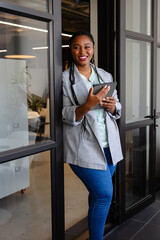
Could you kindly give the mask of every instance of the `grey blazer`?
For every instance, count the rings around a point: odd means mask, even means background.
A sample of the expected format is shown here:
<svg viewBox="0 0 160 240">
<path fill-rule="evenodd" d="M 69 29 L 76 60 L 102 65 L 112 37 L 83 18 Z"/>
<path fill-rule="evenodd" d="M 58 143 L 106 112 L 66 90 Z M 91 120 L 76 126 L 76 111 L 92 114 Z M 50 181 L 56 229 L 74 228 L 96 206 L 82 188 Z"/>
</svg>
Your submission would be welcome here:
<svg viewBox="0 0 160 240">
<path fill-rule="evenodd" d="M 64 134 L 64 161 L 68 163 L 74 164 L 79 166 L 87 168 L 105 170 L 106 168 L 106 161 L 98 129 L 95 112 L 94 110 L 90 110 L 85 116 L 85 121 L 86 125 L 85 132 L 83 125 L 83 117 L 80 121 L 75 121 L 75 110 L 77 107 L 75 103 L 71 89 L 71 86 L 69 78 L 69 69 L 63 72 L 63 107 L 62 114 L 64 126 L 63 130 Z M 112 157 L 112 161 L 114 165 L 118 162 L 123 159 L 120 140 L 118 127 L 116 121 L 121 115 L 121 105 L 117 96 L 117 92 L 115 89 L 113 95 L 116 100 L 116 114 L 114 115 L 105 110 L 106 122 L 106 126 L 108 138 L 109 147 Z M 84 104 L 88 96 L 88 91 L 86 86 L 80 75 L 76 66 L 74 66 L 75 84 L 73 85 L 74 91 L 80 105 Z M 105 82 L 109 82 L 113 81 L 111 74 L 97 67 L 97 71 L 101 79 Z"/>
</svg>

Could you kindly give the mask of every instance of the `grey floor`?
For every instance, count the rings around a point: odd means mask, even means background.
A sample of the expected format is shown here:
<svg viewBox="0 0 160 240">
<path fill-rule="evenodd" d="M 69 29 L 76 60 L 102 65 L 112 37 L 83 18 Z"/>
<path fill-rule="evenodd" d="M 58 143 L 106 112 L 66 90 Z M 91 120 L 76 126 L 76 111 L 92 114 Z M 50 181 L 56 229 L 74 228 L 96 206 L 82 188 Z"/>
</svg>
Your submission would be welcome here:
<svg viewBox="0 0 160 240">
<path fill-rule="evenodd" d="M 121 225 L 116 228 L 111 232 L 103 239 L 108 240 L 160 240 L 160 192 L 158 192 L 156 196 L 156 201 L 146 208 L 139 213 L 135 215 L 131 218 L 129 219 Z"/>
</svg>

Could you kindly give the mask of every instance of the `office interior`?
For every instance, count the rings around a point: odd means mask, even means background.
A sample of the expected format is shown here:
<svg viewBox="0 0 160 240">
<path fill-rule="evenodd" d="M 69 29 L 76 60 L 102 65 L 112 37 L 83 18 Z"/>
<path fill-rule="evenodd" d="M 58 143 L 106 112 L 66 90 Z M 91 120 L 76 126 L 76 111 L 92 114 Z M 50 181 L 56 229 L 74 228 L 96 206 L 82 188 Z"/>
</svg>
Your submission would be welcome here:
<svg viewBox="0 0 160 240">
<path fill-rule="evenodd" d="M 75 31 L 84 29 L 91 32 L 95 40 L 95 59 L 96 65 L 103 68 L 111 73 L 116 81 L 118 94 L 123 107 L 122 112 L 122 117 L 118 124 L 120 130 L 124 159 L 118 166 L 113 178 L 114 192 L 112 204 L 106 223 L 104 239 L 129 239 L 139 240 L 145 227 L 152 228 L 159 233 L 154 227 L 160 224 L 157 220 L 152 226 L 154 217 L 159 217 L 160 186 L 159 182 L 160 176 L 160 101 L 159 97 L 160 81 L 160 0 L 116 0 L 112 1 L 98 0 L 36 0 L 32 1 L 16 0 L 0 1 L 0 106 L 0 240 L 31 240 L 35 239 L 46 240 L 56 240 L 88 239 L 87 213 L 88 209 L 88 192 L 82 183 L 73 173 L 68 164 L 63 164 L 63 129 L 60 112 L 62 107 L 61 86 L 61 74 L 68 66 L 68 55 L 69 51 L 68 40 Z M 146 218 L 141 220 L 143 214 Z"/>
</svg>

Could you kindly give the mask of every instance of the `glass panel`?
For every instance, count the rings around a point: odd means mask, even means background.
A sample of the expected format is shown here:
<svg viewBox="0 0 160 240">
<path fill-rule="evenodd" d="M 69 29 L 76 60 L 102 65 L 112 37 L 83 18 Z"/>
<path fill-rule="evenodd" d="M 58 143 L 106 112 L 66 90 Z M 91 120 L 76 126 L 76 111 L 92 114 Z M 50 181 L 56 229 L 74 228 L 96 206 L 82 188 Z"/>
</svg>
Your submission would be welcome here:
<svg viewBox="0 0 160 240">
<path fill-rule="evenodd" d="M 1 239 L 25 239 L 30 240 L 37 239 L 42 240 L 47 239 L 51 239 L 51 195 L 50 172 L 50 152 L 45 152 L 38 154 L 34 155 L 13 161 L 4 164 L 0 164 L 0 225 Z"/>
<path fill-rule="evenodd" d="M 30 8 L 41 11 L 46 11 L 44 12 L 48 11 L 48 7 L 49 1 L 47 0 L 33 0 L 35 1 L 29 0 L 5 0 L 5 2 L 16 4 L 20 6 L 22 6 Z"/>
<path fill-rule="evenodd" d="M 76 233 L 75 230 L 73 233 L 71 229 L 70 229 L 73 225 L 77 223 L 86 217 L 87 217 L 88 213 L 88 191 L 84 185 L 79 179 L 73 172 L 68 164 L 64 164 L 64 168 L 65 186 L 65 222 L 66 238 L 67 239 L 68 234 L 74 234 L 73 236 L 73 240 Z M 83 230 L 84 229 L 80 230 L 83 231 Z"/>
<path fill-rule="evenodd" d="M 156 129 L 156 176 L 159 180 L 160 178 L 160 118 L 156 120 L 156 122 L 158 126 Z M 156 90 L 157 88 L 156 100 L 157 112 L 160 112 L 160 96 L 159 92 L 160 88 L 160 67 L 159 69 L 160 63 L 160 48 L 158 48 L 157 51 L 157 86 Z"/>
<path fill-rule="evenodd" d="M 126 0 L 126 29 L 132 31 L 145 34 L 151 35 L 151 5 L 152 1 L 150 0 Z"/>
<path fill-rule="evenodd" d="M 150 115 L 150 111 L 151 77 L 151 45 L 152 44 L 139 41 L 128 39 L 126 41 L 126 123 L 133 122 L 140 120 L 143 120 L 145 115 Z"/>
<path fill-rule="evenodd" d="M 126 191 L 125 201 L 126 205 L 126 209 L 130 207 L 137 202 L 145 197 L 149 194 L 149 127 L 144 128 L 146 127 L 138 129 L 132 130 L 126 132 L 126 159 L 125 164 L 126 164 L 125 168 L 126 184 L 126 188 L 125 193 Z"/>
<path fill-rule="evenodd" d="M 157 28 L 158 34 L 157 32 L 158 36 L 157 35 L 158 38 L 158 42 L 160 42 L 160 0 L 158 0 L 158 17 Z"/>
<path fill-rule="evenodd" d="M 23 18 L 3 13 L 1 13 L 0 30 L 0 70 L 1 74 L 0 83 L 0 120 L 1 124 L 0 133 L 0 151 L 2 151 L 42 141 L 50 137 L 50 133 L 49 128 L 50 124 L 49 117 L 49 94 L 48 57 L 48 24 L 43 22 L 32 20 L 27 18 Z"/>
<path fill-rule="evenodd" d="M 83 183 L 79 179 L 73 172 L 68 164 L 64 164 L 65 192 L 65 239 L 76 239 L 76 236 L 80 235 L 84 231 L 86 230 L 88 226 L 87 222 L 88 208 L 88 192 Z M 89 1 L 85 0 L 80 1 L 68 0 L 69 1 L 62 0 L 62 46 L 63 68 L 64 71 L 68 67 L 69 43 L 68 41 L 71 36 L 73 32 L 80 30 L 85 30 L 90 31 L 90 8 Z M 95 3 L 95 0 L 92 0 L 93 4 Z"/>
<path fill-rule="evenodd" d="M 62 3 L 62 52 L 63 66 L 63 70 L 65 70 L 68 66 L 69 44 L 68 39 L 75 31 L 82 30 L 82 29 L 88 31 L 90 30 L 90 6 L 89 1 L 85 0 L 78 1 L 72 0 L 63 0 L 61 1 Z"/>
</svg>

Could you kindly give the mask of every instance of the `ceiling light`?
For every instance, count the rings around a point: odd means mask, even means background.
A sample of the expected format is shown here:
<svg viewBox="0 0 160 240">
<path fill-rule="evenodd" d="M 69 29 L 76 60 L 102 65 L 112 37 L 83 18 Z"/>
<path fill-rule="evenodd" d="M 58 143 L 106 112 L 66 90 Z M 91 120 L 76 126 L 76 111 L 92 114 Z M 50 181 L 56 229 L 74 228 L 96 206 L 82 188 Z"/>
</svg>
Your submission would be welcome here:
<svg viewBox="0 0 160 240">
<path fill-rule="evenodd" d="M 48 30 L 40 29 L 41 28 L 36 28 L 28 26 L 17 24 L 12 23 L 8 22 L 0 21 L 0 25 L 1 24 L 12 26 L 19 27 L 32 30 L 36 31 L 45 32 L 46 32 L 47 34 Z"/>
<path fill-rule="evenodd" d="M 71 37 L 73 35 L 62 33 L 62 36 L 69 37 Z"/>
<path fill-rule="evenodd" d="M 6 53 L 5 58 L 20 59 L 36 58 L 36 56 L 34 56 L 33 50 L 32 50 L 29 39 L 25 36 L 12 36 L 10 41 L 9 42 L 7 50 L 7 55 Z"/>
</svg>

